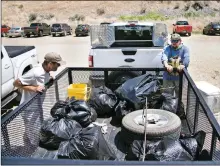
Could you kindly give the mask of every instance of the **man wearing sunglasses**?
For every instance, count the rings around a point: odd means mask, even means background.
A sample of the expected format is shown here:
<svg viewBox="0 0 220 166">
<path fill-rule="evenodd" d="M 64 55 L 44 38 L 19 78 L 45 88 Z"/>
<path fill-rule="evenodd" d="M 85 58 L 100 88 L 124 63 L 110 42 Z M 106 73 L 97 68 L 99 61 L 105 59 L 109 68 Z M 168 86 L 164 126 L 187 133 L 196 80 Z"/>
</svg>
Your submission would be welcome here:
<svg viewBox="0 0 220 166">
<path fill-rule="evenodd" d="M 169 65 L 169 61 L 175 58 L 181 62 L 181 66 L 180 64 L 177 69 L 179 73 L 180 72 L 184 69 L 182 68 L 187 68 L 189 64 L 190 60 L 189 59 L 189 52 L 188 48 L 184 45 L 182 43 L 181 38 L 179 34 L 172 34 L 171 37 L 171 45 L 166 46 L 163 51 L 161 60 L 166 70 L 163 75 L 163 85 L 165 89 L 165 92 L 167 92 L 177 97 L 178 97 L 179 91 L 179 75 L 176 75 L 172 74 L 174 69 L 173 66 Z M 174 93 L 175 91 L 175 95 Z"/>
<path fill-rule="evenodd" d="M 50 81 L 52 79 L 54 79 L 50 76 L 50 72 L 53 71 L 57 71 L 57 70 L 60 65 L 64 65 L 65 63 L 62 59 L 60 55 L 54 52 L 49 52 L 51 53 L 47 53 L 44 58 L 44 62 L 35 66 L 27 73 L 16 80 L 14 82 L 14 86 L 22 90 L 22 97 L 20 103 L 20 104 L 29 99 L 37 92 L 43 92 L 44 88 L 44 85 Z"/>
</svg>

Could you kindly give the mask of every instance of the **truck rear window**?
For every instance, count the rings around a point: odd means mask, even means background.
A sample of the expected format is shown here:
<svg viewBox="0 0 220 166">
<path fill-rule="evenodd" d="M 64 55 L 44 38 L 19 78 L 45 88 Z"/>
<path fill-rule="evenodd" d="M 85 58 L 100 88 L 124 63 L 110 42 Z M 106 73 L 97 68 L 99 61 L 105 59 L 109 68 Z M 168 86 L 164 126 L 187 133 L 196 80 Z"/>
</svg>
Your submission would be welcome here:
<svg viewBox="0 0 220 166">
<path fill-rule="evenodd" d="M 153 30 L 153 26 L 137 25 L 126 25 L 122 26 L 115 26 L 115 42 L 110 46 L 113 47 L 152 47 L 153 45 L 153 41 L 152 43 L 153 37 L 152 39 Z"/>
<path fill-rule="evenodd" d="M 152 40 L 153 27 L 151 26 L 136 25 L 132 26 L 134 25 L 127 25 L 123 26 L 116 26 L 115 29 L 115 38 L 116 42 L 118 40 Z"/>
<path fill-rule="evenodd" d="M 178 25 L 189 25 L 187 21 L 179 21 L 175 24 Z"/>
<path fill-rule="evenodd" d="M 41 24 L 39 23 L 33 23 L 29 26 L 32 27 L 41 26 Z"/>
<path fill-rule="evenodd" d="M 53 24 L 52 27 L 61 27 L 61 25 L 59 24 Z"/>
</svg>

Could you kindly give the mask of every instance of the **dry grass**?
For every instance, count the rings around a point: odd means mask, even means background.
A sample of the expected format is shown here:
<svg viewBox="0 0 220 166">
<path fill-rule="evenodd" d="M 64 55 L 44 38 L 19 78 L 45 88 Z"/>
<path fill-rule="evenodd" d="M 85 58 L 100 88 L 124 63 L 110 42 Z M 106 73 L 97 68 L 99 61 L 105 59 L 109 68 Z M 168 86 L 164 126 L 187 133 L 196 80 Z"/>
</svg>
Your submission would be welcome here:
<svg viewBox="0 0 220 166">
<path fill-rule="evenodd" d="M 192 1 L 187 2 L 181 1 L 166 1 L 162 2 L 156 1 L 2 1 L 2 23 L 10 26 L 15 25 L 26 26 L 30 25 L 28 19 L 30 14 L 35 13 L 40 16 L 41 15 L 54 15 L 54 17 L 49 19 L 45 19 L 44 17 L 37 17 L 36 21 L 40 21 L 45 22 L 49 24 L 56 22 L 64 22 L 69 23 L 72 27 L 76 26 L 77 22 L 69 20 L 70 17 L 76 15 L 76 14 L 85 16 L 85 20 L 80 22 L 91 24 L 98 24 L 103 21 L 118 21 L 120 16 L 133 15 L 140 15 L 140 11 L 144 9 L 147 11 L 151 11 L 156 12 L 161 9 L 170 9 L 175 10 L 174 8 L 178 6 L 178 10 L 183 9 L 187 4 L 192 5 Z M 218 20 L 220 16 L 216 15 L 215 17 L 207 16 L 208 17 L 187 18 L 192 25 L 194 31 L 199 31 L 203 28 L 205 24 L 211 20 L 216 21 Z M 207 2 L 202 1 L 201 3 L 204 3 L 204 6 L 208 6 L 213 8 L 213 10 L 219 10 L 215 13 L 219 13 L 220 9 L 220 5 L 217 1 L 213 1 Z M 187 19 L 185 18 L 174 18 L 176 19 L 167 20 L 166 22 L 170 30 L 172 29 L 172 24 L 178 19 Z M 97 10 L 103 9 L 102 14 L 97 14 Z"/>
</svg>

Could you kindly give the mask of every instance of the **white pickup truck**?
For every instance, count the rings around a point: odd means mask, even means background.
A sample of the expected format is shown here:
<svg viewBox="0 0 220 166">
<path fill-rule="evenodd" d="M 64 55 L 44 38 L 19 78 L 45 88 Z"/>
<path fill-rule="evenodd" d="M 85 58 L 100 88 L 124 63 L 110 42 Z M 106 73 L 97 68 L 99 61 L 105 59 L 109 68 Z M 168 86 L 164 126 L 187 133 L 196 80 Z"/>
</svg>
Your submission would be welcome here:
<svg viewBox="0 0 220 166">
<path fill-rule="evenodd" d="M 34 66 L 39 63 L 37 58 L 35 46 L 3 46 L 2 44 L 1 57 L 2 65 L 1 92 L 1 107 L 5 107 L 4 106 L 18 95 L 18 91 L 13 85 L 14 80 L 18 78 L 19 76 L 23 75 L 27 72 Z"/>
<path fill-rule="evenodd" d="M 120 67 L 124 67 L 147 68 L 158 68 L 162 67 L 161 60 L 161 54 L 164 46 L 168 44 L 168 30 L 166 24 L 160 23 L 143 22 L 133 21 L 127 21 L 129 22 L 114 23 L 107 25 L 91 26 L 91 45 L 92 47 L 89 53 L 89 67 L 113 67 L 111 68 Z M 108 79 L 112 82 L 120 82 L 135 76 L 137 75 L 137 73 L 131 72 L 111 72 Z"/>
</svg>

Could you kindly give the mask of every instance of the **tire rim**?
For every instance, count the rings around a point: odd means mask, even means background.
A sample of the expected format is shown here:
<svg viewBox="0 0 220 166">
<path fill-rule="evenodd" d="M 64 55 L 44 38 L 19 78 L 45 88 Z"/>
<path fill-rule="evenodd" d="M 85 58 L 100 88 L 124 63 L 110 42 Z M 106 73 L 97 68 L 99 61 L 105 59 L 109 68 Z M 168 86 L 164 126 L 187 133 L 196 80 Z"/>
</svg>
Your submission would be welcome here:
<svg viewBox="0 0 220 166">
<path fill-rule="evenodd" d="M 147 114 L 147 127 L 151 128 L 152 126 L 152 128 L 155 127 L 159 127 L 164 126 L 168 123 L 168 119 L 164 116 L 157 114 Z M 144 126 L 144 119 L 142 115 L 139 115 L 134 118 L 134 122 L 138 125 Z"/>
</svg>

